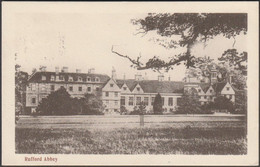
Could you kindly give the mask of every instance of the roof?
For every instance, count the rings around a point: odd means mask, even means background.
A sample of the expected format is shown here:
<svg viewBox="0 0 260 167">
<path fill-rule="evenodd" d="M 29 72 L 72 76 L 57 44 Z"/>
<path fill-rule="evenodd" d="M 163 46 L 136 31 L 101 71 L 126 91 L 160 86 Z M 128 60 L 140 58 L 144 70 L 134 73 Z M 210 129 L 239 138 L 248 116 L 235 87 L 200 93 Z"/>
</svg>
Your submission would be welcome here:
<svg viewBox="0 0 260 167">
<path fill-rule="evenodd" d="M 138 83 L 139 84 L 145 93 L 183 93 L 184 87 L 184 82 L 168 81 L 149 80 L 143 80 L 137 81 L 133 79 L 130 79 L 126 80 L 116 80 L 117 83 L 119 87 L 122 87 L 124 84 L 125 83 L 129 88 L 131 92 L 135 87 Z"/>
<path fill-rule="evenodd" d="M 224 88 L 227 83 L 228 82 L 221 82 L 213 84 L 213 86 L 212 86 L 216 93 L 217 92 L 221 92 L 223 88 Z"/>
<path fill-rule="evenodd" d="M 93 82 L 94 82 L 96 77 L 98 77 L 99 78 L 101 83 L 103 83 L 109 80 L 109 76 L 104 74 L 99 74 L 81 73 L 71 73 L 59 72 L 58 76 L 64 76 L 65 81 L 58 81 L 59 83 L 63 82 L 70 83 L 82 83 L 82 82 L 78 82 L 78 77 L 81 77 L 84 83 L 87 79 L 87 77 L 90 77 L 92 83 Z M 36 72 L 29 78 L 28 82 L 41 82 L 45 83 L 52 82 L 58 82 L 56 81 L 51 81 L 51 77 L 52 75 L 54 76 L 58 75 L 54 72 Z M 68 81 L 69 76 L 73 77 L 73 81 Z M 46 80 L 42 80 L 42 75 L 46 76 Z"/>
<path fill-rule="evenodd" d="M 206 93 L 210 87 L 210 83 L 199 83 L 200 86 L 202 90 Z"/>
</svg>

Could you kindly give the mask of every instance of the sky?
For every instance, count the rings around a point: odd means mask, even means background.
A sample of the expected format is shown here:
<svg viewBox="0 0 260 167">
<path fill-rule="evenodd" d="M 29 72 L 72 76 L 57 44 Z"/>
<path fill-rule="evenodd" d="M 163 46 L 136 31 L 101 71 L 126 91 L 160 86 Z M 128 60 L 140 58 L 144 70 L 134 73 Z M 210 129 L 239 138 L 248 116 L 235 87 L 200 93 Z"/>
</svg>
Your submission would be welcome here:
<svg viewBox="0 0 260 167">
<path fill-rule="evenodd" d="M 75 72 L 78 68 L 83 72 L 87 72 L 89 68 L 95 68 L 95 72 L 111 76 L 112 67 L 116 68 L 117 78 L 123 78 L 124 74 L 127 79 L 133 78 L 136 73 L 146 74 L 149 79 L 156 79 L 159 73 L 148 70 L 139 71 L 130 67 L 131 63 L 127 60 L 116 55 L 111 52 L 111 47 L 114 46 L 114 50 L 125 55 L 135 58 L 141 54 L 141 60 L 145 61 L 154 56 L 158 56 L 166 60 L 170 57 L 181 52 L 181 49 L 167 49 L 150 40 L 159 36 L 154 32 L 148 33 L 147 35 L 137 34 L 137 27 L 131 23 L 131 19 L 146 17 L 146 13 L 84 13 L 57 13 L 28 12 L 17 14 L 14 21 L 15 25 L 14 33 L 15 37 L 14 42 L 17 56 L 16 63 L 20 64 L 23 70 L 30 74 L 33 68 L 37 68 L 41 65 L 47 66 L 47 71 L 54 71 L 56 66 L 62 67 L 65 66 L 69 67 L 69 72 Z M 234 39 L 227 39 L 219 36 L 209 41 L 206 45 L 199 43 L 194 47 L 192 52 L 196 56 L 208 56 L 215 59 L 219 57 L 227 49 L 233 47 Z M 180 81 L 183 79 L 186 67 L 182 64 L 167 73 L 164 73 L 165 79 L 171 78 L 171 80 Z M 246 36 L 242 35 L 236 37 L 236 41 L 234 46 L 239 52 L 246 51 Z"/>
</svg>

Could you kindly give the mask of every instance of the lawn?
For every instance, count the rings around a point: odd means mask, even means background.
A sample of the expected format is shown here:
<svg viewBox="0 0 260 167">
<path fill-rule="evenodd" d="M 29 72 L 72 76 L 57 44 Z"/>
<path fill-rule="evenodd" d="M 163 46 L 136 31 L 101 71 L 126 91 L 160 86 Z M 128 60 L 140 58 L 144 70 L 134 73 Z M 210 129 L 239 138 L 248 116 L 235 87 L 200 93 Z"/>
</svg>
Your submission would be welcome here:
<svg viewBox="0 0 260 167">
<path fill-rule="evenodd" d="M 219 155 L 236 154 L 247 154 L 246 126 L 243 121 L 232 121 L 230 122 L 224 121 L 209 122 L 184 122 L 166 123 L 161 125 L 157 124 L 152 126 L 142 127 L 137 127 L 101 128 L 46 128 L 28 128 L 26 127 L 22 128 L 16 127 L 16 153 L 36 154 L 215 154 Z"/>
</svg>

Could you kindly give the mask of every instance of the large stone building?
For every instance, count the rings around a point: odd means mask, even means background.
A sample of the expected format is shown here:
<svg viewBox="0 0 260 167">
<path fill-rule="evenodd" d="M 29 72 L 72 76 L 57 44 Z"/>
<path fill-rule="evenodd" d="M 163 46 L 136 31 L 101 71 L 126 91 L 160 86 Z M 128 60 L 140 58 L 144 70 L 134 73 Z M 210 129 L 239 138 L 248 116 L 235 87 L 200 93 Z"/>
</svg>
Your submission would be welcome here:
<svg viewBox="0 0 260 167">
<path fill-rule="evenodd" d="M 97 94 L 98 91 L 102 97 L 102 101 L 105 107 L 104 114 L 115 114 L 120 112 L 120 106 L 124 106 L 129 111 L 133 111 L 134 107 L 139 105 L 142 101 L 147 106 L 146 108 L 147 112 L 152 112 L 153 108 L 153 103 L 156 96 L 159 92 L 162 98 L 164 112 L 174 112 L 178 104 L 178 99 L 182 97 L 183 93 L 187 90 L 194 88 L 197 92 L 200 99 L 199 99 L 202 105 L 214 100 L 217 95 L 222 95 L 230 98 L 233 103 L 235 100 L 235 92 L 231 84 L 228 81 L 218 82 L 216 78 L 216 70 L 211 70 L 212 74 L 208 83 L 201 83 L 191 78 L 184 82 L 178 82 L 169 80 L 164 80 L 164 75 L 159 75 L 157 80 L 149 80 L 138 73 L 134 79 L 116 79 L 116 72 L 113 68 L 111 78 L 107 75 L 95 74 L 92 69 L 87 73 L 81 73 L 78 69 L 76 73 L 69 73 L 66 67 L 60 71 L 57 67 L 55 72 L 46 72 L 45 69 L 39 72 L 34 73 L 28 80 L 28 84 L 26 92 L 26 107 L 34 112 L 40 101 L 48 96 L 52 92 L 57 90 L 61 87 L 65 87 L 72 97 L 83 97 L 85 93 L 90 93 Z"/>
<path fill-rule="evenodd" d="M 55 91 L 62 87 L 64 87 L 72 97 L 77 97 L 79 98 L 84 96 L 84 94 L 89 93 L 98 94 L 96 93 L 101 92 L 101 88 L 102 88 L 104 83 L 109 79 L 109 76 L 101 74 L 95 74 L 94 69 L 90 69 L 88 73 L 83 73 L 78 69 L 75 73 L 69 72 L 67 67 L 63 67 L 60 71 L 58 67 L 56 67 L 55 72 L 47 72 L 45 68 L 38 72 L 36 72 L 29 77 L 27 86 L 26 91 L 26 106 L 30 113 L 36 112 L 36 108 L 42 99 L 47 97 L 50 93 Z"/>
</svg>

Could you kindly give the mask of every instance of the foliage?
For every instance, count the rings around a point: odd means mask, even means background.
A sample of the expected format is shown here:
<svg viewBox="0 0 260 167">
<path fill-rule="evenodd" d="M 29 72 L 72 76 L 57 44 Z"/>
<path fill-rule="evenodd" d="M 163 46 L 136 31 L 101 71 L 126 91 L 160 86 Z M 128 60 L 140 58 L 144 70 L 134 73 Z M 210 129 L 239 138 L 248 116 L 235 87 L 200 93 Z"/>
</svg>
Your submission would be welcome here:
<svg viewBox="0 0 260 167">
<path fill-rule="evenodd" d="M 207 114 L 213 114 L 214 112 L 213 111 L 215 107 L 214 102 L 211 102 L 207 103 L 201 106 L 201 107 L 202 112 L 200 113 Z"/>
<path fill-rule="evenodd" d="M 233 104 L 231 100 L 223 96 L 220 95 L 218 96 L 214 99 L 214 108 L 217 110 L 221 110 L 219 111 L 224 110 L 225 110 L 231 113 L 234 112 L 235 109 Z"/>
<path fill-rule="evenodd" d="M 241 92 L 237 92 L 235 98 L 235 111 L 232 113 L 237 114 L 247 114 L 247 96 L 246 91 L 239 91 Z"/>
<path fill-rule="evenodd" d="M 153 105 L 153 110 L 154 114 L 162 114 L 163 110 L 162 105 L 162 98 L 160 94 L 161 93 L 158 93 L 155 98 Z"/>
<path fill-rule="evenodd" d="M 226 14 L 216 13 L 176 13 L 172 14 L 168 13 L 149 13 L 146 17 L 142 19 L 136 19 L 132 21 L 134 25 L 139 26 L 138 33 L 148 34 L 146 33 L 154 31 L 163 39 L 159 38 L 155 40 L 161 45 L 167 48 L 174 48 L 181 47 L 187 50 L 183 53 L 173 56 L 169 61 L 165 61 L 155 56 L 149 60 L 145 63 L 140 62 L 140 55 L 136 60 L 126 55 L 123 55 L 117 52 L 112 49 L 112 53 L 114 53 L 121 57 L 128 59 L 132 64 L 132 66 L 139 70 L 152 69 L 158 71 L 161 69 L 170 70 L 174 65 L 178 65 L 183 61 L 187 68 L 195 66 L 196 62 L 196 58 L 192 55 L 191 50 L 194 45 L 198 42 L 206 43 L 210 39 L 212 39 L 218 35 L 222 35 L 230 40 L 231 37 L 235 38 L 237 34 L 238 35 L 242 33 L 247 34 L 247 14 L 234 14 L 230 13 Z"/>
<path fill-rule="evenodd" d="M 133 111 L 129 113 L 131 114 L 129 115 L 144 115 L 146 112 L 146 106 L 143 101 L 140 103 L 140 105 L 134 107 Z"/>
<path fill-rule="evenodd" d="M 120 113 L 121 115 L 125 115 L 129 112 L 128 111 L 124 105 L 121 105 L 120 108 Z"/>
<path fill-rule="evenodd" d="M 102 101 L 99 96 L 95 96 L 94 94 L 85 94 L 85 97 L 82 99 L 83 103 L 83 107 L 82 105 L 83 110 L 82 114 L 93 115 L 102 115 L 103 113 L 104 107 Z"/>
<path fill-rule="evenodd" d="M 69 93 L 68 93 L 64 87 L 61 87 L 61 88 L 54 92 L 53 92 L 46 97 L 48 98 L 43 98 L 41 102 L 39 104 L 36 110 L 37 110 L 38 114 L 43 115 L 70 115 L 75 114 L 72 109 L 72 100 Z"/>
<path fill-rule="evenodd" d="M 197 94 L 196 90 L 193 88 L 192 87 L 189 91 L 185 91 L 183 96 L 179 99 L 177 108 L 176 113 L 179 114 L 198 114 L 202 113 L 201 106 L 199 100 L 199 96 Z"/>
<path fill-rule="evenodd" d="M 21 114 L 22 111 L 23 113 L 25 109 L 26 95 L 26 86 L 28 77 L 28 73 L 24 72 L 20 70 L 21 66 L 17 64 L 15 66 L 15 109 L 16 114 Z"/>
</svg>

